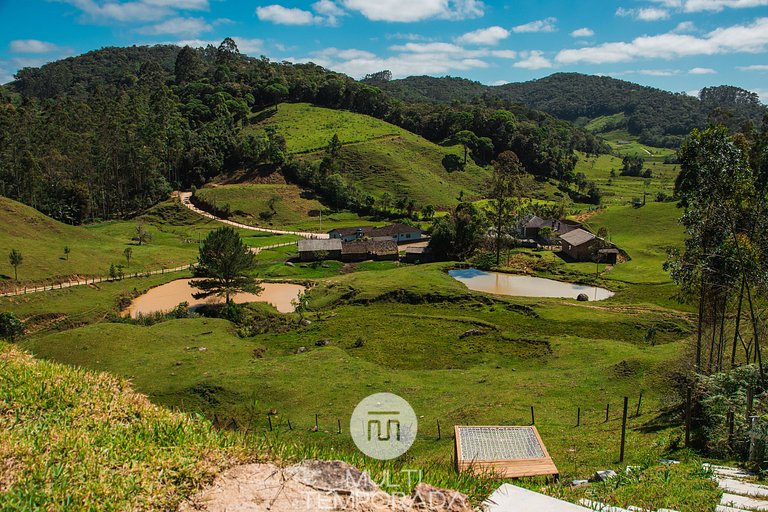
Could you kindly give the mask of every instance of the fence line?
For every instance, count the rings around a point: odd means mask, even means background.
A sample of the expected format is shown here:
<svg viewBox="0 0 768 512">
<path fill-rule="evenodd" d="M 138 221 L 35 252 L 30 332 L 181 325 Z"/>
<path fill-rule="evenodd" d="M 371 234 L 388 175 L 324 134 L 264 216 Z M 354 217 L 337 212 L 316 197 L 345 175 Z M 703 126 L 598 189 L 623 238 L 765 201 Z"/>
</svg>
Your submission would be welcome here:
<svg viewBox="0 0 768 512">
<path fill-rule="evenodd" d="M 16 290 L 9 292 L 1 293 L 0 297 L 9 297 L 43 292 L 93 284 L 118 281 L 126 279 L 138 278 L 192 269 L 193 264 L 188 264 L 183 266 L 172 268 L 164 268 L 157 270 L 127 274 L 121 278 L 103 277 L 98 277 L 88 278 L 84 280 L 63 282 L 51 285 L 32 287 L 17 288 Z"/>
</svg>

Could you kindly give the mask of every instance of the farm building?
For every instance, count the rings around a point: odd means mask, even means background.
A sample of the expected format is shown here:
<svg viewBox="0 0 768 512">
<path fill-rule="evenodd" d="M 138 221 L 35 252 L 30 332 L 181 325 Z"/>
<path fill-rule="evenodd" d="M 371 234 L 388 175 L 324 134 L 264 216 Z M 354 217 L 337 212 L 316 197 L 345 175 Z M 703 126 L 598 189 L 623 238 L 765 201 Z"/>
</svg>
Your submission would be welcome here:
<svg viewBox="0 0 768 512">
<path fill-rule="evenodd" d="M 434 261 L 434 256 L 430 247 L 409 247 L 406 249 L 404 261 L 407 263 L 428 263 Z"/>
<path fill-rule="evenodd" d="M 611 258 L 615 264 L 619 251 L 612 244 L 583 229 L 579 228 L 568 232 L 559 236 L 562 252 L 569 256 L 573 260 L 581 262 L 586 261 L 594 261 L 596 254 L 600 256 L 602 262 L 608 262 Z"/>
<path fill-rule="evenodd" d="M 325 259 L 337 260 L 342 258 L 342 241 L 339 239 L 329 239 L 327 240 L 302 240 L 298 242 L 298 250 L 301 261 L 317 261 L 321 255 Z"/>
<path fill-rule="evenodd" d="M 551 228 L 553 236 L 559 236 L 583 227 L 580 223 L 573 221 L 553 219 L 544 219 L 537 216 L 533 216 L 523 225 L 523 236 L 527 239 L 536 239 L 540 237 L 541 230 L 545 228 Z"/>
<path fill-rule="evenodd" d="M 391 240 L 384 241 L 372 240 L 357 240 L 359 241 L 345 242 L 342 245 L 341 260 L 345 262 L 357 262 L 371 260 L 381 261 L 385 260 L 398 261 L 399 255 L 397 244 Z"/>
<path fill-rule="evenodd" d="M 331 239 L 338 239 L 346 242 L 350 242 L 359 239 L 371 237 L 371 233 L 375 228 L 372 226 L 364 226 L 362 227 L 338 228 L 330 231 L 329 235 Z"/>
<path fill-rule="evenodd" d="M 382 241 L 388 240 L 392 240 L 398 243 L 410 242 L 422 239 L 422 230 L 403 224 L 397 223 L 388 226 L 380 227 L 367 226 L 335 229 L 329 232 L 330 239 L 338 239 L 347 242 L 369 238 Z"/>
</svg>

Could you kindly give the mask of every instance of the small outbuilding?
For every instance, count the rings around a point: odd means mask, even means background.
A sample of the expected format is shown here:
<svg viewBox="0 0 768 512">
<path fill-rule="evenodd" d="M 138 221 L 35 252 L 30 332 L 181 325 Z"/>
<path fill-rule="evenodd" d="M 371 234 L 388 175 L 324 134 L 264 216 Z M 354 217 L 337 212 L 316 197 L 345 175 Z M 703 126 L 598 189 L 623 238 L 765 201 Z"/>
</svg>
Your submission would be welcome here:
<svg viewBox="0 0 768 512">
<path fill-rule="evenodd" d="M 342 241 L 339 239 L 326 239 L 318 240 L 312 239 L 310 240 L 302 240 L 298 242 L 298 249 L 300 260 L 305 262 L 316 261 L 320 259 L 324 259 L 337 260 L 342 258 Z"/>
<path fill-rule="evenodd" d="M 370 237 L 372 232 L 375 228 L 372 226 L 361 226 L 359 227 L 339 228 L 332 230 L 328 233 L 331 239 L 338 239 L 347 242 L 358 240 L 363 238 Z"/>
<path fill-rule="evenodd" d="M 408 247 L 405 252 L 404 263 L 429 263 L 434 261 L 434 256 L 430 247 Z"/>
<path fill-rule="evenodd" d="M 560 234 L 561 247 L 561 251 L 576 261 L 592 261 L 597 250 L 597 245 L 603 241 L 595 235 L 583 229 L 577 229 L 561 235 Z"/>
<path fill-rule="evenodd" d="M 365 226 L 345 228 L 338 228 L 329 232 L 330 239 L 339 239 L 345 242 L 350 242 L 369 238 L 379 241 L 393 240 L 397 243 L 405 243 L 417 241 L 422 239 L 423 235 L 422 231 L 418 228 L 399 223 L 381 227 Z"/>
<path fill-rule="evenodd" d="M 540 237 L 541 230 L 545 228 L 549 228 L 554 236 L 559 236 L 578 229 L 582 229 L 582 225 L 579 222 L 560 219 L 544 219 L 537 216 L 533 216 L 523 225 L 523 237 L 529 239 L 536 239 Z"/>
</svg>

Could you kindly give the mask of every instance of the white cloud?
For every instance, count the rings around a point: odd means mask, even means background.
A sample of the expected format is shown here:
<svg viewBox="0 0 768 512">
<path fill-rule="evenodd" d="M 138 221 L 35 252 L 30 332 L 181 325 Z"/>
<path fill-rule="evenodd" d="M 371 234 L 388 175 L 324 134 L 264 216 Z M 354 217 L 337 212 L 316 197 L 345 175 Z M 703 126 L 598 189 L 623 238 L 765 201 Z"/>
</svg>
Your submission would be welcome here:
<svg viewBox="0 0 768 512">
<path fill-rule="evenodd" d="M 465 34 L 457 38 L 458 42 L 466 44 L 483 45 L 496 45 L 503 40 L 510 36 L 510 32 L 507 30 L 499 26 L 494 26 L 488 28 L 476 30 Z"/>
<path fill-rule="evenodd" d="M 379 56 L 365 50 L 328 48 L 314 53 L 309 58 L 289 59 L 298 62 L 312 62 L 355 77 L 359 77 L 385 69 L 390 70 L 395 77 L 402 77 L 427 74 L 431 75 L 476 69 L 489 68 L 490 64 L 483 57 L 512 58 L 515 52 L 507 50 L 467 49 L 455 44 L 445 43 L 408 43 L 403 45 L 397 45 L 389 48 L 394 54 L 387 57 Z"/>
<path fill-rule="evenodd" d="M 699 98 L 699 97 L 701 90 L 699 89 L 693 89 L 695 90 L 690 90 L 685 92 L 687 95 L 692 97 Z"/>
<path fill-rule="evenodd" d="M 9 43 L 9 51 L 13 53 L 28 53 L 35 54 L 50 53 L 64 51 L 65 49 L 53 43 L 32 39 L 25 40 L 14 40 Z"/>
<path fill-rule="evenodd" d="M 495 50 L 491 52 L 491 55 L 498 58 L 509 59 L 513 59 L 517 58 L 518 52 L 511 50 Z"/>
<path fill-rule="evenodd" d="M 276 24 L 287 25 L 312 25 L 322 20 L 311 12 L 296 8 L 287 8 L 281 5 L 273 4 L 274 5 L 261 6 L 256 9 L 256 13 L 259 20 L 271 22 Z"/>
<path fill-rule="evenodd" d="M 571 31 L 571 36 L 575 38 L 590 37 L 594 36 L 594 31 L 589 28 L 585 27 L 573 31 L 572 33 Z"/>
<path fill-rule="evenodd" d="M 637 20 L 644 21 L 656 21 L 668 19 L 670 16 L 669 12 L 665 9 L 654 8 L 650 7 L 648 8 L 628 9 L 621 7 L 616 10 L 616 16 L 631 17 Z"/>
<path fill-rule="evenodd" d="M 719 28 L 700 37 L 689 35 L 670 33 L 653 36 L 641 36 L 629 42 L 619 42 L 607 43 L 597 46 L 563 50 L 556 57 L 557 62 L 563 64 L 590 63 L 597 64 L 627 62 L 639 59 L 662 59 L 669 60 L 681 57 L 735 53 L 758 53 L 768 49 L 768 18 L 759 18 L 750 24 Z"/>
<path fill-rule="evenodd" d="M 557 18 L 550 17 L 545 19 L 533 21 L 526 24 L 516 26 L 512 28 L 512 31 L 516 33 L 524 33 L 555 32 L 556 28 Z"/>
<path fill-rule="evenodd" d="M 503 80 L 500 80 L 492 82 L 488 85 L 495 86 L 500 86 L 505 85 L 510 82 L 509 81 Z"/>
<path fill-rule="evenodd" d="M 702 75 L 717 74 L 717 71 L 711 68 L 697 67 L 696 67 L 689 70 L 688 73 L 692 75 Z"/>
<path fill-rule="evenodd" d="M 737 67 L 738 70 L 743 71 L 768 71 L 768 65 L 750 65 L 748 66 L 743 66 Z"/>
<path fill-rule="evenodd" d="M 768 104 L 768 89 L 754 89 L 753 92 L 755 92 L 760 98 L 762 103 L 764 104 Z"/>
<path fill-rule="evenodd" d="M 551 61 L 543 56 L 543 52 L 535 50 L 522 54 L 523 60 L 517 62 L 512 65 L 515 67 L 531 70 L 535 70 L 551 68 L 553 66 Z"/>
<path fill-rule="evenodd" d="M 672 32 L 677 33 L 687 33 L 696 31 L 696 27 L 694 23 L 690 21 L 683 21 L 685 22 L 680 22 Z"/>
<path fill-rule="evenodd" d="M 170 35 L 194 37 L 204 32 L 211 31 L 213 27 L 202 18 L 183 18 L 179 17 L 168 20 L 158 24 L 140 29 L 139 33 L 151 35 Z"/>
<path fill-rule="evenodd" d="M 340 7 L 332 0 L 320 0 L 312 4 L 312 7 L 315 12 L 328 16 L 338 17 L 347 15 L 347 12 Z"/>
<path fill-rule="evenodd" d="M 481 17 L 484 13 L 484 4 L 479 0 L 346 0 L 342 0 L 344 6 L 351 10 L 357 11 L 370 20 L 375 21 L 400 22 L 414 22 L 434 18 L 458 20 Z"/>
<path fill-rule="evenodd" d="M 676 8 L 686 12 L 718 12 L 728 8 L 741 9 L 768 6 L 768 0 L 653 0 L 670 8 Z"/>
<path fill-rule="evenodd" d="M 176 14 L 180 11 L 194 11 L 209 10 L 208 0 L 142 0 L 123 2 L 119 2 L 112 0 L 60 0 L 77 8 L 82 12 L 84 21 L 99 22 L 142 22 L 157 21 Z"/>
</svg>

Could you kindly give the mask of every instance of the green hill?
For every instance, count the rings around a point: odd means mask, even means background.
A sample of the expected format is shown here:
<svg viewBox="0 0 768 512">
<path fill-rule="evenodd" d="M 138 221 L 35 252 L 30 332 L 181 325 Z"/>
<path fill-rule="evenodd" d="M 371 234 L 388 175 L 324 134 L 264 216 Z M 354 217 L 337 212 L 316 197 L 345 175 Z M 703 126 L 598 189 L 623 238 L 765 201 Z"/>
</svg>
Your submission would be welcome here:
<svg viewBox="0 0 768 512">
<path fill-rule="evenodd" d="M 441 103 L 487 98 L 521 104 L 602 133 L 609 123 L 609 129 L 626 129 L 646 144 L 659 147 L 675 147 L 694 127 L 702 128 L 712 121 L 723 122 L 732 129 L 739 129 L 747 121 L 760 125 L 767 110 L 755 93 L 731 86 L 706 87 L 697 99 L 682 93 L 675 93 L 605 76 L 595 76 L 576 73 L 557 73 L 537 80 L 494 86 L 485 86 L 479 83 L 451 77 L 439 78 L 420 76 L 386 82 L 373 83 L 402 101 Z"/>
<path fill-rule="evenodd" d="M 18 277 L 21 285 L 43 281 L 58 281 L 77 276 L 106 276 L 111 264 L 124 264 L 126 273 L 177 267 L 194 261 L 198 252 L 197 240 L 221 224 L 195 214 L 174 201 L 167 201 L 152 208 L 141 216 L 129 221 L 113 221 L 84 226 L 72 226 L 57 221 L 28 206 L 0 196 L 0 247 L 4 248 L 0 263 L 0 288 L 14 288 L 18 285 L 13 282 L 14 272 L 8 261 L 7 252 L 14 248 L 22 253 L 23 262 L 18 268 Z M 153 237 L 151 241 L 140 246 L 132 240 L 137 224 L 143 224 Z M 132 249 L 130 264 L 124 254 L 127 247 Z M 254 240 L 248 239 L 250 245 L 265 245 Z M 247 233 L 248 237 L 258 237 L 259 233 Z M 69 255 L 65 255 L 64 247 L 71 249 Z"/>
<path fill-rule="evenodd" d="M 447 172 L 442 163 L 443 158 L 450 154 L 463 158 L 462 146 L 443 147 L 389 123 L 361 114 L 312 106 L 308 104 L 280 104 L 276 114 L 250 129 L 259 130 L 273 125 L 285 138 L 289 152 L 310 160 L 320 159 L 331 138 L 336 134 L 343 145 L 340 155 L 343 166 L 342 175 L 364 192 L 379 197 L 387 191 L 395 198 L 410 198 L 420 205 L 432 204 L 437 207 L 445 207 L 456 203 L 456 198 L 462 190 L 469 196 L 480 196 L 490 172 L 469 160 L 464 171 Z"/>
</svg>

